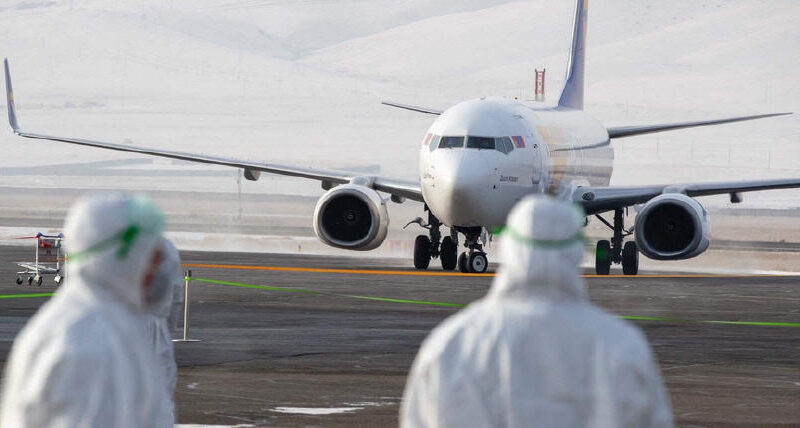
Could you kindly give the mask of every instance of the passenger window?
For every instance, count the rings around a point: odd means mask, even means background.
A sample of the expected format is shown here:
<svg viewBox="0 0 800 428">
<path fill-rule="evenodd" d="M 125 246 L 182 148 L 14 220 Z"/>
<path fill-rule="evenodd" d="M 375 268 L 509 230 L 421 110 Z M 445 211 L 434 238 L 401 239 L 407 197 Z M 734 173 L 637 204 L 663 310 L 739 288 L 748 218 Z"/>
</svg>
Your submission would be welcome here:
<svg viewBox="0 0 800 428">
<path fill-rule="evenodd" d="M 440 141 L 442 137 L 441 136 L 433 135 L 429 144 L 429 147 L 430 151 L 434 151 L 437 148 Z"/>
<path fill-rule="evenodd" d="M 442 136 L 438 144 L 438 148 L 442 149 L 453 148 L 459 148 L 463 147 L 464 143 L 464 138 L 466 137 L 461 136 L 455 137 L 457 136 Z"/>
<path fill-rule="evenodd" d="M 513 144 L 509 137 L 498 137 L 495 142 L 497 150 L 505 154 L 507 154 L 513 151 Z"/>
<path fill-rule="evenodd" d="M 495 139 L 488 137 L 476 137 L 470 136 L 467 143 L 467 148 L 494 150 L 495 148 Z"/>
</svg>

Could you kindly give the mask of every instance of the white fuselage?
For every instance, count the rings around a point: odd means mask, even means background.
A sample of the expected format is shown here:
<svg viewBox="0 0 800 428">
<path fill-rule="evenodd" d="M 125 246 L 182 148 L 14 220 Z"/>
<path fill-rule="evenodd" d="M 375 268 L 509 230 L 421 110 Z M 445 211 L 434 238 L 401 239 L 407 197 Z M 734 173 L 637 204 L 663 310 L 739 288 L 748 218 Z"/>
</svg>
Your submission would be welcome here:
<svg viewBox="0 0 800 428">
<path fill-rule="evenodd" d="M 481 226 L 490 228 L 504 225 L 507 215 L 516 202 L 527 194 L 545 192 L 558 195 L 578 185 L 609 186 L 612 171 L 613 153 L 606 128 L 598 121 L 582 111 L 555 108 L 508 99 L 487 97 L 460 103 L 442 113 L 432 125 L 423 141 L 419 158 L 419 170 L 422 193 L 431 212 L 444 224 L 450 226 L 473 227 Z M 459 137 L 465 137 L 459 147 Z"/>
</svg>

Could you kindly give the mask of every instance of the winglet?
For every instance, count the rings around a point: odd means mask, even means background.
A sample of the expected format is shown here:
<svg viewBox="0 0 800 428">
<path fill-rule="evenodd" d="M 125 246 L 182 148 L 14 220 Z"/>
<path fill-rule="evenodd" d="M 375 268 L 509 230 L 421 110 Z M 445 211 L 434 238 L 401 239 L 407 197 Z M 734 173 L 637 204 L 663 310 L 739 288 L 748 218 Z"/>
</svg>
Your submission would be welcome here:
<svg viewBox="0 0 800 428">
<path fill-rule="evenodd" d="M 573 37 L 564 88 L 559 99 L 558 106 L 568 108 L 582 110 L 584 103 L 585 54 L 585 49 L 587 29 L 588 0 L 577 0 L 576 12 L 573 33 Z"/>
<path fill-rule="evenodd" d="M 9 123 L 12 129 L 17 134 L 19 130 L 14 103 L 13 92 L 8 62 L 7 57 L 4 61 L 5 77 L 6 94 L 8 114 Z"/>
</svg>

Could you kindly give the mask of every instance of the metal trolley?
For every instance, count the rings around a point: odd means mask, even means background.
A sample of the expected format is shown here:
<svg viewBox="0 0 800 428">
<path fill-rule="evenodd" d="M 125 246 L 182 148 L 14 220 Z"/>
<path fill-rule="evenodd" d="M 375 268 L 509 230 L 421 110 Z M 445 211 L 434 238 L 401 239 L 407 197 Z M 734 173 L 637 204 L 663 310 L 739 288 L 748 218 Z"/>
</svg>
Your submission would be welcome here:
<svg viewBox="0 0 800 428">
<path fill-rule="evenodd" d="M 27 280 L 27 285 L 34 285 L 41 286 L 43 282 L 43 275 L 54 275 L 54 281 L 56 285 L 61 285 L 64 279 L 63 272 L 65 258 L 62 251 L 63 234 L 53 235 L 46 235 L 39 232 L 35 237 L 37 240 L 37 245 L 34 262 L 19 262 L 15 263 L 23 270 L 17 273 L 16 284 L 21 285 Z"/>
</svg>

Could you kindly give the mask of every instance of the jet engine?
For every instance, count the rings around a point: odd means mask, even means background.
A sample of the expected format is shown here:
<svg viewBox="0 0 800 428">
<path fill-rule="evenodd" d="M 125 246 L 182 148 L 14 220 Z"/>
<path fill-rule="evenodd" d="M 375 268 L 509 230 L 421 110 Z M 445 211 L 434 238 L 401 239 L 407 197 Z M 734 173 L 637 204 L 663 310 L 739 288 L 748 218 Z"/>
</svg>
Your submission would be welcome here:
<svg viewBox="0 0 800 428">
<path fill-rule="evenodd" d="M 342 184 L 328 191 L 318 202 L 316 206 L 313 221 L 315 233 L 321 241 L 331 246 L 344 249 L 365 251 L 375 249 L 386 239 L 388 228 L 389 218 L 385 200 L 375 191 L 368 187 L 355 184 Z"/>
<path fill-rule="evenodd" d="M 659 260 L 678 260 L 687 259 L 700 255 L 708 248 L 710 229 L 707 210 L 695 200 L 683 194 L 663 194 L 647 202 L 637 215 L 635 223 L 635 238 L 641 252 L 649 258 Z"/>
</svg>

